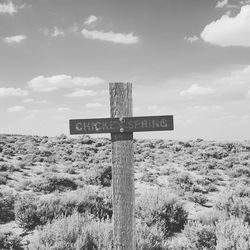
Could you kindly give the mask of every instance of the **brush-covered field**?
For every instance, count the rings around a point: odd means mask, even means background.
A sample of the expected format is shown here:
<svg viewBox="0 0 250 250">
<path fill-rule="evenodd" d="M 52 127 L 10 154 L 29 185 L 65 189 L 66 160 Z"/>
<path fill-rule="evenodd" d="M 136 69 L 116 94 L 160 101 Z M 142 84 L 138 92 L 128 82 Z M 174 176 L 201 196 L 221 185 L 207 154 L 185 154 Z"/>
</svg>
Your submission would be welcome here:
<svg viewBox="0 0 250 250">
<path fill-rule="evenodd" d="M 0 249 L 61 250 L 112 250 L 112 197 L 111 184 L 112 180 L 111 161 L 111 145 L 110 140 L 104 138 L 96 139 L 86 136 L 73 138 L 68 138 L 64 135 L 52 138 L 48 137 L 13 135 L 0 135 Z M 134 159 L 136 198 L 136 246 L 138 250 L 200 250 L 204 249 L 227 250 L 250 250 L 250 141 L 238 142 L 217 142 L 198 139 L 193 141 L 136 140 L 134 144 Z"/>
</svg>

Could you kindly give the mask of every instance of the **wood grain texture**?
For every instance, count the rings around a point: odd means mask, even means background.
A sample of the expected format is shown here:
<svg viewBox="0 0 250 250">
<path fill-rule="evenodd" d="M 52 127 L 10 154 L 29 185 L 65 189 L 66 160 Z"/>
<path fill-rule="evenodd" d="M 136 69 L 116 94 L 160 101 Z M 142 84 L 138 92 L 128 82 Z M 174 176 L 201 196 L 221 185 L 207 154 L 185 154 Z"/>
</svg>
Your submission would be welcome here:
<svg viewBox="0 0 250 250">
<path fill-rule="evenodd" d="M 135 214 L 134 210 L 135 204 L 134 178 L 133 155 L 133 133 L 111 133 L 112 147 L 112 177 L 113 199 L 113 212 L 114 234 L 114 250 L 135 250 L 135 220 L 134 216 Z M 110 83 L 109 87 L 110 91 L 110 99 L 111 117 L 113 118 L 132 117 L 132 83 Z"/>
</svg>

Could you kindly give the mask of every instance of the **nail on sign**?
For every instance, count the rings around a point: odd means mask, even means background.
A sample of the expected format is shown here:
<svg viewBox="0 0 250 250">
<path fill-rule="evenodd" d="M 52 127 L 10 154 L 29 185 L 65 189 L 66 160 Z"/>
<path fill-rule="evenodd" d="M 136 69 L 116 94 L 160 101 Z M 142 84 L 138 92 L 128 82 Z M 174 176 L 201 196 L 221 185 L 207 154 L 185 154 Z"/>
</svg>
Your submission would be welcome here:
<svg viewBox="0 0 250 250">
<path fill-rule="evenodd" d="M 173 115 L 168 115 L 166 116 L 153 116 L 135 117 L 113 118 L 108 118 L 86 119 L 76 119 L 70 120 L 70 134 L 84 134 L 105 133 L 115 133 L 132 132 L 155 131 L 172 130 L 174 129 L 173 122 Z"/>
</svg>

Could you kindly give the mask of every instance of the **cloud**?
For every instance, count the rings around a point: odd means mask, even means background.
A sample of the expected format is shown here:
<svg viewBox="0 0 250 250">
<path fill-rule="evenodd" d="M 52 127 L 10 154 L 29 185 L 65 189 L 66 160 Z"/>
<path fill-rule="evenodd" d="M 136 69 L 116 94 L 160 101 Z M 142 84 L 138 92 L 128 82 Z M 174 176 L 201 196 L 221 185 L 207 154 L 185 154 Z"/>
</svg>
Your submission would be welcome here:
<svg viewBox="0 0 250 250">
<path fill-rule="evenodd" d="M 206 42 L 223 47 L 234 46 L 250 47 L 250 5 L 242 6 L 240 12 L 234 17 L 229 17 L 228 15 L 224 15 L 219 19 L 208 24 L 201 33 L 201 38 Z"/>
<path fill-rule="evenodd" d="M 84 106 L 86 106 L 86 108 L 100 108 L 104 106 L 103 104 L 99 103 L 88 103 Z"/>
<path fill-rule="evenodd" d="M 194 36 L 190 37 L 184 37 L 184 40 L 188 42 L 192 43 L 198 40 L 199 38 L 197 36 Z"/>
<path fill-rule="evenodd" d="M 89 26 L 90 25 L 98 20 L 98 17 L 94 16 L 95 15 L 91 15 L 85 20 L 84 24 Z"/>
<path fill-rule="evenodd" d="M 72 110 L 70 108 L 66 107 L 60 107 L 56 108 L 50 110 L 52 111 L 56 111 L 54 112 L 60 113 L 71 112 Z"/>
<path fill-rule="evenodd" d="M 236 5 L 234 4 L 229 4 L 229 1 L 227 0 L 220 0 L 222 1 L 218 1 L 216 5 L 216 8 L 225 8 L 223 7 L 230 8 L 238 8 L 236 9 L 240 8 Z"/>
<path fill-rule="evenodd" d="M 250 100 L 250 90 L 248 90 L 247 93 L 247 98 L 249 98 Z"/>
<path fill-rule="evenodd" d="M 27 98 L 27 99 L 22 100 L 22 103 L 30 103 L 34 101 L 35 100 L 31 98 Z"/>
<path fill-rule="evenodd" d="M 4 40 L 5 43 L 9 44 L 20 43 L 28 38 L 24 35 L 17 35 L 15 36 L 5 37 Z"/>
<path fill-rule="evenodd" d="M 1 3 L 0 6 L 0 13 L 5 14 L 13 15 L 14 14 L 18 12 L 18 7 L 13 4 L 12 1 L 8 1 L 7 3 Z"/>
<path fill-rule="evenodd" d="M 22 96 L 26 96 L 30 93 L 26 90 L 23 90 L 19 88 L 0 88 L 0 97 L 15 97 Z"/>
<path fill-rule="evenodd" d="M 46 104 L 50 102 L 46 100 L 45 100 L 40 100 L 36 102 L 39 104 Z"/>
<path fill-rule="evenodd" d="M 134 44 L 139 42 L 139 38 L 132 33 L 132 32 L 127 34 L 123 33 L 115 33 L 112 31 L 107 32 L 103 31 L 91 30 L 83 29 L 81 32 L 82 35 L 86 38 L 90 39 L 94 39 L 111 42 L 115 43 L 126 44 Z"/>
<path fill-rule="evenodd" d="M 32 79 L 32 80 L 28 82 L 29 87 L 35 91 L 46 92 L 54 91 L 61 88 L 77 88 L 96 85 L 99 84 L 105 83 L 106 82 L 102 79 L 98 77 L 74 77 L 67 75 L 55 75 L 50 77 L 46 77 L 41 75 Z"/>
<path fill-rule="evenodd" d="M 11 113 L 15 112 L 19 112 L 23 110 L 24 110 L 24 106 L 20 106 L 19 105 L 11 107 L 10 107 L 6 110 Z"/>
<path fill-rule="evenodd" d="M 195 96 L 203 96 L 210 95 L 214 93 L 215 93 L 215 89 L 202 87 L 197 84 L 193 84 L 189 89 L 181 91 L 180 94 L 182 96 L 192 97 Z"/>
<path fill-rule="evenodd" d="M 220 0 L 222 1 L 218 1 L 216 7 L 217 8 L 221 8 L 227 5 L 228 4 L 228 0 Z"/>
<path fill-rule="evenodd" d="M 224 109 L 223 107 L 219 105 L 206 106 L 194 105 L 196 106 L 187 107 L 187 110 L 192 112 L 199 113 L 205 113 L 203 112 L 208 113 L 208 112 L 211 113 L 215 113 L 223 111 Z"/>
<path fill-rule="evenodd" d="M 221 77 L 219 81 L 219 83 L 229 86 L 229 85 L 231 86 L 236 85 L 234 86 L 245 85 L 249 85 L 250 73 L 250 65 L 248 65 L 243 68 L 244 69 L 236 70 L 232 71 L 229 75 L 225 77 Z"/>
<path fill-rule="evenodd" d="M 93 96 L 97 95 L 97 92 L 96 92 L 92 90 L 89 90 L 79 89 L 69 94 L 64 95 L 67 97 L 80 97 Z"/>
<path fill-rule="evenodd" d="M 56 27 L 55 26 L 52 30 L 46 29 L 43 30 L 42 28 L 42 30 L 45 36 L 59 37 L 63 37 L 65 34 L 64 30 L 60 28 Z"/>
</svg>

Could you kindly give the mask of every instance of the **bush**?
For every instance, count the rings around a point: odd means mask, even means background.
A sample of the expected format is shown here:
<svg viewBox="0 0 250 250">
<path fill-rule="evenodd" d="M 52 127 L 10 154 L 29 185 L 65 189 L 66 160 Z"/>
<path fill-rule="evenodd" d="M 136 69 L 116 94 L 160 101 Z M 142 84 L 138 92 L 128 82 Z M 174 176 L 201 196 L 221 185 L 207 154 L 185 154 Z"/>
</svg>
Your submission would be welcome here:
<svg viewBox="0 0 250 250">
<path fill-rule="evenodd" d="M 0 249 L 6 250 L 10 250 L 14 249 L 17 250 L 22 249 L 21 246 L 21 238 L 17 235 L 12 232 L 8 231 L 3 231 L 5 232 L 0 232 Z"/>
<path fill-rule="evenodd" d="M 7 171 L 9 167 L 9 164 L 5 162 L 0 162 L 0 171 Z"/>
<path fill-rule="evenodd" d="M 244 221 L 250 224 L 250 197 L 244 197 L 246 196 L 241 197 L 236 194 L 232 192 L 221 196 L 218 200 L 216 204 L 217 209 L 222 210 L 226 212 L 228 216 L 235 216 L 241 218 L 243 218 Z"/>
<path fill-rule="evenodd" d="M 184 191 L 191 191 L 194 185 L 194 180 L 192 176 L 187 172 L 184 172 L 178 175 L 173 176 L 172 180 L 171 178 L 172 185 L 178 188 L 179 188 Z"/>
<path fill-rule="evenodd" d="M 249 250 L 250 248 L 250 226 L 245 223 L 242 219 L 234 218 L 236 217 L 231 217 L 230 219 L 225 221 L 226 220 L 219 221 L 216 226 L 217 245 L 216 250 L 223 250 L 227 249 L 234 250 Z"/>
<path fill-rule="evenodd" d="M 38 198 L 33 194 L 29 193 L 18 197 L 16 202 L 15 205 L 15 219 L 19 226 L 25 229 L 26 230 L 31 230 L 35 228 L 36 226 L 41 224 L 40 219 L 37 213 L 38 205 Z"/>
<path fill-rule="evenodd" d="M 90 216 L 82 216 L 76 213 L 75 212 L 72 216 L 59 218 L 39 229 L 36 234 L 31 245 L 31 249 L 38 250 L 44 250 L 48 249 L 53 250 L 61 250 L 68 249 L 66 250 L 85 249 L 100 249 L 107 250 L 111 249 L 113 243 L 112 242 L 113 237 L 112 232 L 112 223 L 109 221 L 105 221 L 95 220 Z"/>
<path fill-rule="evenodd" d="M 208 201 L 207 197 L 202 194 L 197 194 L 196 193 L 192 194 L 190 197 L 189 195 L 189 200 L 193 202 L 202 205 L 200 206 L 204 206 L 207 202 Z"/>
<path fill-rule="evenodd" d="M 214 225 L 220 220 L 225 219 L 227 218 L 227 214 L 226 216 L 225 212 L 213 209 L 212 210 L 208 210 L 202 211 L 196 215 L 196 221 L 200 222 L 203 225 Z"/>
<path fill-rule="evenodd" d="M 99 168 L 93 170 L 93 169 L 88 171 L 88 175 L 85 179 L 86 183 L 92 185 L 101 185 L 105 187 L 111 186 L 112 178 L 112 169 L 111 165 L 104 165 L 103 167 Z"/>
<path fill-rule="evenodd" d="M 208 158 L 221 159 L 222 159 L 228 156 L 228 152 L 226 150 L 219 146 L 210 146 L 212 147 L 208 147 L 205 149 L 204 150 L 201 155 L 206 159 Z"/>
<path fill-rule="evenodd" d="M 33 191 L 38 192 L 42 192 L 46 194 L 49 193 L 56 191 L 60 191 L 75 190 L 77 187 L 76 183 L 71 179 L 67 177 L 61 176 L 51 175 L 53 176 L 46 176 L 45 179 L 41 179 L 38 181 L 32 184 L 33 190 Z"/>
<path fill-rule="evenodd" d="M 63 249 L 72 250 L 79 249 L 108 250 L 113 249 L 113 234 L 112 230 L 113 226 L 109 220 L 98 220 L 88 215 L 82 216 L 75 212 L 72 216 L 59 218 L 46 225 L 43 227 L 39 228 L 31 244 L 31 249 L 43 250 L 47 249 L 56 250 L 65 250 Z M 163 250 L 164 248 L 163 232 L 155 226 L 149 227 L 139 219 L 136 224 L 136 249 L 141 250 Z"/>
<path fill-rule="evenodd" d="M 70 167 L 65 168 L 65 173 L 72 174 L 77 174 L 76 169 L 72 166 L 68 166 Z"/>
<path fill-rule="evenodd" d="M 230 172 L 230 176 L 233 177 L 239 177 L 243 176 L 250 177 L 250 168 L 246 166 L 238 166 L 238 167 L 234 169 Z"/>
<path fill-rule="evenodd" d="M 205 224 L 205 225 L 199 222 L 189 222 L 185 227 L 183 232 L 184 234 L 189 240 L 193 247 L 192 249 L 198 250 L 200 249 L 204 249 L 215 250 L 216 248 L 216 239 L 215 226 L 213 225 Z"/>
<path fill-rule="evenodd" d="M 7 183 L 7 179 L 6 175 L 0 175 L 0 185 L 6 185 Z"/>
<path fill-rule="evenodd" d="M 165 236 L 169 236 L 176 232 L 180 232 L 183 228 L 187 220 L 187 212 L 184 210 L 183 205 L 180 201 L 178 201 L 176 197 L 171 197 L 167 196 L 163 189 L 157 192 L 152 192 L 146 195 L 142 195 L 137 201 L 136 208 L 136 217 L 141 219 L 150 227 L 156 224 L 163 231 Z"/>
<path fill-rule="evenodd" d="M 36 226 L 45 224 L 63 215 L 68 216 L 72 214 L 75 210 L 81 213 L 87 213 L 92 214 L 93 218 L 106 219 L 110 219 L 112 216 L 112 203 L 111 199 L 108 194 L 103 193 L 99 194 L 90 190 L 81 190 L 83 191 L 70 192 L 62 195 L 58 194 L 54 195 L 50 195 L 43 197 L 39 198 L 34 195 L 36 194 L 26 194 L 18 197 L 17 201 L 15 205 L 15 214 L 16 220 L 20 227 L 24 228 L 26 230 L 33 230 Z"/>
<path fill-rule="evenodd" d="M 136 249 L 141 250 L 163 250 L 164 248 L 164 233 L 155 225 L 154 225 L 150 227 L 147 224 L 140 220 L 137 220 L 136 223 Z"/>
<path fill-rule="evenodd" d="M 0 223 L 5 223 L 9 221 L 14 220 L 15 216 L 14 215 L 14 197 L 15 197 L 12 192 L 0 192 Z"/>
</svg>

